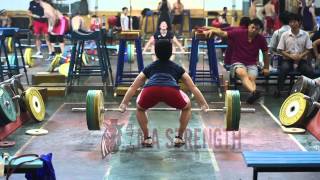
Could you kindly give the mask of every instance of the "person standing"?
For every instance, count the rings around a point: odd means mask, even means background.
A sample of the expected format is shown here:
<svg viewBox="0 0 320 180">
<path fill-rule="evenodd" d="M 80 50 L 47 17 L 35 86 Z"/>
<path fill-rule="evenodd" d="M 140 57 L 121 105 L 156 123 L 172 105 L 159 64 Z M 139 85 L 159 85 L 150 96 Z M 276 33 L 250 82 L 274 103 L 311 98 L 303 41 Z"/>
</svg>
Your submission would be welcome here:
<svg viewBox="0 0 320 180">
<path fill-rule="evenodd" d="M 173 23 L 172 21 L 173 27 L 173 32 L 180 35 L 183 32 L 179 31 L 184 27 L 182 27 L 183 21 L 183 15 L 184 5 L 180 2 L 182 1 L 178 0 L 173 4 L 173 10 L 172 8 L 173 14 Z"/>
<path fill-rule="evenodd" d="M 170 13 L 171 7 L 168 1 L 166 0 L 162 0 L 160 3 L 159 1 L 158 8 L 159 15 L 158 20 L 157 27 L 160 27 L 160 23 L 164 21 L 166 22 L 168 26 L 168 30 L 170 31 L 172 30 L 171 25 L 171 20 L 170 16 L 171 17 Z"/>
<path fill-rule="evenodd" d="M 273 3 L 272 4 L 272 0 L 270 0 L 264 5 L 265 21 L 265 29 L 266 33 L 270 35 L 273 34 L 274 23 L 276 15 L 275 7 Z"/>
<path fill-rule="evenodd" d="M 29 5 L 28 11 L 28 15 L 32 18 L 33 32 L 35 36 L 35 43 L 37 51 L 35 55 L 39 57 L 43 57 L 42 53 L 41 52 L 41 35 L 43 35 L 45 39 L 46 43 L 48 47 L 49 54 L 51 54 L 53 52 L 53 48 L 50 43 L 49 41 L 48 28 L 48 19 L 44 17 L 44 10 L 41 6 L 40 4 L 40 0 L 32 0 Z"/>
<path fill-rule="evenodd" d="M 44 10 L 44 16 L 49 19 L 48 20 L 48 27 L 49 39 L 52 46 L 53 47 L 55 43 L 59 43 L 60 49 L 62 54 L 64 51 L 64 34 L 67 32 L 68 28 L 68 20 L 59 10 L 55 9 L 51 3 L 44 0 L 40 0 L 40 4 L 41 6 Z M 55 54 L 55 53 L 54 49 L 53 49 L 51 54 L 50 55 L 52 58 Z M 51 59 L 50 56 L 49 59 Z"/>
<path fill-rule="evenodd" d="M 121 29 L 122 31 L 126 31 L 130 30 L 129 27 L 129 20 L 128 13 L 128 9 L 127 7 L 123 7 L 122 10 L 122 14 L 121 12 L 120 19 Z"/>
</svg>

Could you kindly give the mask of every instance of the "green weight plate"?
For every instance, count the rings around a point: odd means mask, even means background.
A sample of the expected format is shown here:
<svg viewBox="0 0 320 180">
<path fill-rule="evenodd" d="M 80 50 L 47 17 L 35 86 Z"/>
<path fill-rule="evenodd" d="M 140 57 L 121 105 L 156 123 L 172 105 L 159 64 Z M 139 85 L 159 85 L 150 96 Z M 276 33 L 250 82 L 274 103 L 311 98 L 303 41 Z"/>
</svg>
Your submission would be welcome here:
<svg viewBox="0 0 320 180">
<path fill-rule="evenodd" d="M 233 112 L 232 127 L 232 130 L 236 130 L 235 131 L 239 130 L 240 117 L 241 113 L 240 96 L 240 95 L 239 91 L 235 90 L 237 91 L 233 91 L 232 96 L 232 106 L 233 104 L 232 108 Z"/>
<path fill-rule="evenodd" d="M 15 79 L 13 79 L 10 83 L 11 89 L 14 91 L 15 95 L 20 95 L 20 99 L 19 97 L 18 102 L 20 107 L 20 111 L 23 112 L 27 112 L 26 104 L 25 103 L 23 99 L 24 93 L 25 90 L 23 86 L 20 82 L 19 80 Z"/>
<path fill-rule="evenodd" d="M 89 130 L 100 130 L 100 125 L 101 125 L 104 118 L 104 101 L 103 94 L 101 90 L 90 90 L 87 92 L 86 103 L 86 114 L 87 126 Z"/>
<path fill-rule="evenodd" d="M 308 105 L 307 100 L 304 99 L 304 94 L 300 93 L 295 93 L 293 94 L 292 94 L 285 100 L 280 109 L 279 116 L 280 121 L 282 124 L 283 125 L 287 127 L 290 126 L 294 126 L 298 124 L 303 120 L 308 109 Z"/>
<path fill-rule="evenodd" d="M 14 103 L 13 104 L 12 98 L 8 92 L 2 87 L 0 87 L 0 111 L 1 121 L 0 125 L 4 125 L 9 123 L 15 121 L 17 116 Z"/>
<path fill-rule="evenodd" d="M 30 88 L 28 88 L 25 92 L 25 96 L 23 96 L 27 109 L 31 116 L 37 121 L 39 121 L 39 122 L 44 120 L 45 116 L 46 109 L 45 106 L 43 99 L 40 93 L 36 88 L 32 87 Z"/>
<path fill-rule="evenodd" d="M 232 114 L 233 116 L 232 111 L 232 92 L 231 90 L 227 90 L 225 96 L 225 103 L 226 109 L 225 116 L 226 130 L 229 131 L 227 130 L 232 130 L 232 117 L 233 119 Z"/>
<path fill-rule="evenodd" d="M 2 84 L 1 87 L 2 87 L 9 93 L 10 97 L 14 97 L 15 95 L 15 94 L 12 88 L 11 89 L 11 84 Z M 16 112 L 16 116 L 20 116 L 20 112 L 19 99 L 17 99 L 13 100 L 13 101 L 15 108 Z"/>
<path fill-rule="evenodd" d="M 129 43 L 128 46 L 127 54 L 128 52 L 127 56 L 128 54 L 128 62 L 133 62 L 134 60 L 135 55 L 134 57 L 135 53 L 135 46 L 133 44 Z"/>
</svg>

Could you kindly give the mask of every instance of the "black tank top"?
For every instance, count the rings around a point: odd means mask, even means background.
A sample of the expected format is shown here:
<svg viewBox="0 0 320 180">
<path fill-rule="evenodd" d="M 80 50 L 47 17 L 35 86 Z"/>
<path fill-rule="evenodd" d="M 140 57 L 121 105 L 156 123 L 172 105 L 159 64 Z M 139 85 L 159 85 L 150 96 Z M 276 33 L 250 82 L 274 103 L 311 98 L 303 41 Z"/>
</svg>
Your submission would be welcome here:
<svg viewBox="0 0 320 180">
<path fill-rule="evenodd" d="M 157 40 L 164 39 L 168 40 L 172 40 L 173 38 L 173 33 L 171 31 L 167 31 L 166 35 L 164 36 L 161 35 L 160 31 L 157 31 L 154 35 L 154 39 Z"/>
</svg>

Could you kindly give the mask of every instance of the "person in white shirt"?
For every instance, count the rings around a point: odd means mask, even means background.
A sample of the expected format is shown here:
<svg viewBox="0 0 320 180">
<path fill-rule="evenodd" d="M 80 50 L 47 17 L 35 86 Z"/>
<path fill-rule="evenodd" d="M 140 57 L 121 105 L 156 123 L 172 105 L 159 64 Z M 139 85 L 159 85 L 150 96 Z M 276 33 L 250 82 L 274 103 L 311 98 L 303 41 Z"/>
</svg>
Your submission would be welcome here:
<svg viewBox="0 0 320 180">
<path fill-rule="evenodd" d="M 122 10 L 121 16 L 120 17 L 121 27 L 122 31 L 128 31 L 129 29 L 129 20 L 128 13 L 128 9 L 127 7 L 123 7 Z"/>
<path fill-rule="evenodd" d="M 277 47 L 278 51 L 280 51 L 282 56 L 283 56 L 279 70 L 278 81 L 278 92 L 279 96 L 283 86 L 284 82 L 288 73 L 296 68 L 301 74 L 310 78 L 313 78 L 314 72 L 310 59 L 307 58 L 312 49 L 312 43 L 309 36 L 307 32 L 300 29 L 302 23 L 302 19 L 300 15 L 295 14 L 291 14 L 289 18 L 289 23 L 291 30 L 284 32 L 281 36 L 279 43 Z"/>
</svg>

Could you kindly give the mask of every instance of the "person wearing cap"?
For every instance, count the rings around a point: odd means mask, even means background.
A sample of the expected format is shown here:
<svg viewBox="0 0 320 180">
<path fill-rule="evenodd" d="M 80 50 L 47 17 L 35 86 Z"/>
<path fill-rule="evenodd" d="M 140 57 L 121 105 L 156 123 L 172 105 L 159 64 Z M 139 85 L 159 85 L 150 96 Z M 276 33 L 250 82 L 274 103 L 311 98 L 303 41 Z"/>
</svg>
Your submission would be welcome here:
<svg viewBox="0 0 320 180">
<path fill-rule="evenodd" d="M 178 134 L 175 138 L 174 143 L 177 148 L 184 144 L 183 135 L 191 116 L 191 103 L 189 97 L 182 91 L 181 91 L 177 82 L 181 79 L 182 81 L 193 94 L 202 110 L 206 112 L 209 107 L 205 99 L 199 89 L 197 88 L 188 74 L 181 66 L 169 60 L 172 53 L 172 44 L 169 40 L 163 39 L 155 42 L 155 53 L 158 59 L 146 67 L 144 69 L 136 78 L 127 91 L 119 107 L 122 112 L 126 111 L 129 102 L 139 87 L 143 86 L 143 88 L 137 99 L 136 104 L 137 108 L 136 115 L 144 136 L 143 146 L 148 147 L 152 147 L 152 139 L 149 135 L 148 128 L 148 119 L 146 113 L 147 110 L 160 102 L 163 102 L 172 107 L 181 110 L 179 121 L 180 123 Z M 146 84 L 146 80 L 148 80 Z"/>
</svg>

